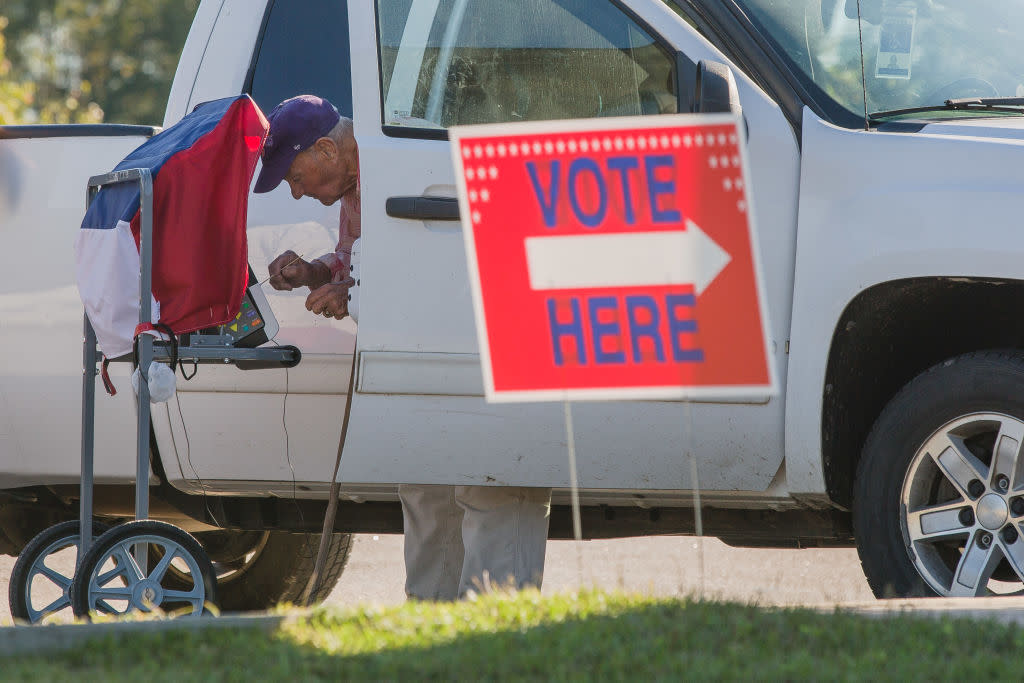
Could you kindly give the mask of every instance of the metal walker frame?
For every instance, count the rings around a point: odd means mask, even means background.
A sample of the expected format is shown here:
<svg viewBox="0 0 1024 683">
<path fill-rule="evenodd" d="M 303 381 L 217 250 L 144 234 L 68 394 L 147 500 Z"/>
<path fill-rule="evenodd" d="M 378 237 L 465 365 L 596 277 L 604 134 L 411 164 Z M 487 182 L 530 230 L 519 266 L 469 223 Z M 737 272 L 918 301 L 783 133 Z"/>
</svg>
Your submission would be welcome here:
<svg viewBox="0 0 1024 683">
<path fill-rule="evenodd" d="M 95 382 L 100 355 L 94 330 L 86 313 L 84 317 L 80 516 L 76 584 L 83 559 L 94 544 L 93 533 L 94 443 L 95 429 Z M 149 334 L 140 334 L 138 340 L 138 360 L 141 376 L 137 398 L 137 449 L 135 495 L 135 520 L 148 520 L 149 514 L 150 439 L 151 417 L 150 394 L 146 377 L 151 361 L 172 361 L 171 345 L 167 342 L 157 341 Z M 301 353 L 296 347 L 282 346 L 271 348 L 238 348 L 231 346 L 231 338 L 214 335 L 190 335 L 190 344 L 177 346 L 177 360 L 203 364 L 235 364 L 241 369 L 293 367 L 301 360 Z M 87 209 L 102 187 L 129 182 L 139 182 L 140 189 L 140 324 L 152 320 L 153 198 L 153 181 L 150 169 L 136 168 L 90 177 L 87 188 Z M 141 541 L 136 548 L 136 561 L 143 572 L 147 571 L 148 558 L 144 548 L 147 544 Z M 131 362 L 131 356 L 124 356 L 111 362 Z M 131 601 L 128 608 L 140 606 Z"/>
</svg>

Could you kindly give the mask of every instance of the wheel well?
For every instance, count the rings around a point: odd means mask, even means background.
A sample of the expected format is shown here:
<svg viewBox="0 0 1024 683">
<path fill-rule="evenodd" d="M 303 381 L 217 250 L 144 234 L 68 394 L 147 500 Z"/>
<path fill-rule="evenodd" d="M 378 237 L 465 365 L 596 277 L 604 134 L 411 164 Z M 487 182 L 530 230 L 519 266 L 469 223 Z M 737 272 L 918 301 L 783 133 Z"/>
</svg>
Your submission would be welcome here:
<svg viewBox="0 0 1024 683">
<path fill-rule="evenodd" d="M 28 487 L 19 489 L 0 490 L 0 555 L 18 555 L 24 547 L 34 536 L 48 527 L 63 521 L 76 518 L 73 510 L 45 487 Z"/>
<path fill-rule="evenodd" d="M 846 306 L 833 335 L 825 377 L 822 418 L 822 453 L 827 493 L 833 502 L 849 509 L 854 478 L 864 443 L 876 419 L 892 397 L 915 376 L 942 360 L 967 352 L 987 349 L 1024 347 L 1024 282 L 1013 280 L 976 280 L 964 278 L 922 278 L 888 282 L 865 290 Z"/>
</svg>

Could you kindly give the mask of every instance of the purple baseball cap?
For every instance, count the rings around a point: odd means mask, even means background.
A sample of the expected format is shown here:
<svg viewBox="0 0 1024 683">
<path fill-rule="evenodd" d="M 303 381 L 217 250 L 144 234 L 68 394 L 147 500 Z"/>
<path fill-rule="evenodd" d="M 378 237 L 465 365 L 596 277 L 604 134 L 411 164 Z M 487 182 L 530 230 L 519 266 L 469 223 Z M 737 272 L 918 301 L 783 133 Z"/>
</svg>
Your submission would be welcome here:
<svg viewBox="0 0 1024 683">
<path fill-rule="evenodd" d="M 300 95 L 281 102 L 269 115 L 269 131 L 261 154 L 262 168 L 254 188 L 254 193 L 266 193 L 277 187 L 283 179 L 297 155 L 333 129 L 340 119 L 338 111 L 330 102 L 315 95 Z"/>
</svg>

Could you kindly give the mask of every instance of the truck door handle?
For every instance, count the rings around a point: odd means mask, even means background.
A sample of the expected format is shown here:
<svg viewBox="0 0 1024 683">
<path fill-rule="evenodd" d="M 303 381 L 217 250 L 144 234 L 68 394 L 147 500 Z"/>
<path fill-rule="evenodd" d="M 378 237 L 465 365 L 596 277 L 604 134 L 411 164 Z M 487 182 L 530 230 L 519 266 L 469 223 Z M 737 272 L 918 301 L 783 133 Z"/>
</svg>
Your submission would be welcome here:
<svg viewBox="0 0 1024 683">
<path fill-rule="evenodd" d="M 460 220 L 458 200 L 454 198 L 419 196 L 400 196 L 386 198 L 386 212 L 388 216 L 396 218 L 428 220 L 456 221 Z"/>
</svg>

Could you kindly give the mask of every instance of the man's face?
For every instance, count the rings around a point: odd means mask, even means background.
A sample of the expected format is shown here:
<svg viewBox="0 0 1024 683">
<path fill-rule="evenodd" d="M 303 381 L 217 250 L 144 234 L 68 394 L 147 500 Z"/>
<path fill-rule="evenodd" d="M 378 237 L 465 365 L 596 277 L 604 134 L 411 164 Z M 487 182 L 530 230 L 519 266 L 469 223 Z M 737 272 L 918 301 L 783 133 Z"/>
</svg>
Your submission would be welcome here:
<svg viewBox="0 0 1024 683">
<path fill-rule="evenodd" d="M 325 205 L 332 205 L 355 188 L 356 180 L 356 170 L 350 159 L 330 139 L 321 138 L 314 145 L 298 154 L 292 163 L 284 179 L 289 185 L 292 196 L 296 199 L 306 196 L 316 199 Z"/>
</svg>

